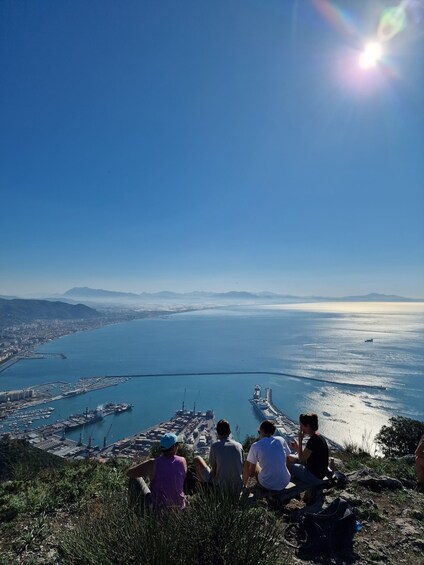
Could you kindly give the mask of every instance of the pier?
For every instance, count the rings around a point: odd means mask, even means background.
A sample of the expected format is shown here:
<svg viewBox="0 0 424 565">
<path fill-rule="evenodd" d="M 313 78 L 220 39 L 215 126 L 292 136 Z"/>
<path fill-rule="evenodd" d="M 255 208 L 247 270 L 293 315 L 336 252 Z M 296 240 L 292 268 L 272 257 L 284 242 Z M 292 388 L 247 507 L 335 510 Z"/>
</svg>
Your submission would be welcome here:
<svg viewBox="0 0 424 565">
<path fill-rule="evenodd" d="M 132 405 L 128 404 L 122 404 L 108 403 L 93 410 L 87 409 L 85 413 L 71 416 L 66 419 L 57 421 L 52 424 L 48 424 L 31 430 L 11 432 L 11 437 L 18 439 L 26 439 L 34 446 L 59 456 L 69 458 L 82 457 L 86 457 L 94 452 L 98 452 L 99 448 L 92 445 L 90 435 L 88 445 L 84 445 L 81 437 L 79 443 L 65 437 L 65 432 L 80 428 L 102 420 L 107 416 L 121 414 L 132 409 Z M 108 438 L 106 433 L 104 444 Z M 53 408 L 48 409 L 52 412 Z"/>
<path fill-rule="evenodd" d="M 302 375 L 297 375 L 276 371 L 260 371 L 219 371 L 197 372 L 193 372 L 157 373 L 147 373 L 113 376 L 102 376 L 102 378 L 142 378 L 180 377 L 195 376 L 220 376 L 243 375 L 264 375 L 281 376 L 295 379 L 312 381 L 313 382 L 330 384 L 334 386 L 339 386 L 353 388 L 379 390 L 386 390 L 387 387 L 363 383 L 358 383 L 338 381 Z"/>
</svg>

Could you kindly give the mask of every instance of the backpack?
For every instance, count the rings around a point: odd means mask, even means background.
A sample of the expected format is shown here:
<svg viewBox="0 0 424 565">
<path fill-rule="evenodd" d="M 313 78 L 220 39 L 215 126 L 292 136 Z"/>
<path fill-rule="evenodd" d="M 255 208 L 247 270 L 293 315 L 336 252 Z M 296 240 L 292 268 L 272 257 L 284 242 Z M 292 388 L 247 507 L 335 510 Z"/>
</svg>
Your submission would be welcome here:
<svg viewBox="0 0 424 565">
<path fill-rule="evenodd" d="M 325 553 L 333 550 L 346 549 L 351 549 L 354 535 L 357 530 L 356 525 L 356 518 L 353 509 L 345 499 L 337 497 L 329 506 L 318 513 L 305 513 L 301 516 L 298 527 L 296 526 L 297 531 L 293 533 L 293 525 L 288 527 L 287 532 L 284 536 L 288 544 L 294 547 L 301 548 L 305 551 L 317 553 Z M 296 546 L 293 542 L 293 537 L 296 537 Z"/>
</svg>

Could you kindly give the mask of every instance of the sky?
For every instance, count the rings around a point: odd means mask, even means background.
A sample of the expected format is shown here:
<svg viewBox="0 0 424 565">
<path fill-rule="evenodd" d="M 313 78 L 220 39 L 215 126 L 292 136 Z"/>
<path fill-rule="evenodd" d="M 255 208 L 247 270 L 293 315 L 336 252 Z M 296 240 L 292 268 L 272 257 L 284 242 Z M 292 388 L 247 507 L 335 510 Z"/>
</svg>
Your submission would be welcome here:
<svg viewBox="0 0 424 565">
<path fill-rule="evenodd" d="M 0 295 L 64 292 L 75 285 L 134 292 L 251 290 L 303 295 L 341 296 L 377 292 L 424 298 L 424 1 L 342 0 L 159 0 L 1 0 L 0 7 Z M 380 41 L 382 57 L 368 66 L 357 63 L 368 41 Z"/>
</svg>

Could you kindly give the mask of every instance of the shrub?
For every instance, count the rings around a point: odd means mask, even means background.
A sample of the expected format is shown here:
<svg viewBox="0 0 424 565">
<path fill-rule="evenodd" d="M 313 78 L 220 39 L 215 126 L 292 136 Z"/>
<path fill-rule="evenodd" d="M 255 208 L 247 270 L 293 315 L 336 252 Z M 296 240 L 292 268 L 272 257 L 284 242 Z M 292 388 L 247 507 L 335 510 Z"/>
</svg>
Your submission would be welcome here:
<svg viewBox="0 0 424 565">
<path fill-rule="evenodd" d="M 60 546 L 64 562 L 71 564 L 96 564 L 147 563 L 185 565 L 189 563 L 195 565 L 218 565 L 227 563 L 249 565 L 276 565 L 281 562 L 281 547 L 277 544 L 280 534 L 277 518 L 266 509 L 248 507 L 246 502 L 233 497 L 219 495 L 213 492 L 196 494 L 187 510 L 171 512 L 161 518 L 147 511 L 141 518 L 128 504 L 125 497 L 112 497 L 102 501 L 98 500 L 91 505 L 91 512 L 84 514 L 73 531 L 65 533 Z"/>
<path fill-rule="evenodd" d="M 244 452 L 248 452 L 252 444 L 256 442 L 258 440 L 258 436 L 248 435 L 247 435 L 244 440 L 242 445 Z"/>
<path fill-rule="evenodd" d="M 420 439 L 424 432 L 424 422 L 400 416 L 396 416 L 389 419 L 389 425 L 382 427 L 380 431 L 376 436 L 375 441 L 381 447 L 383 454 L 387 457 L 398 457 L 409 454 L 414 453 Z"/>
<path fill-rule="evenodd" d="M 59 468 L 65 465 L 64 460 L 56 456 L 33 447 L 24 440 L 15 440 L 4 436 L 0 441 L 0 481 L 13 479 L 24 480 L 28 480 L 41 470 Z"/>
<path fill-rule="evenodd" d="M 35 516 L 44 512 L 50 512 L 69 505 L 83 506 L 88 501 L 96 497 L 113 492 L 126 493 L 127 485 L 125 470 L 129 465 L 126 461 L 115 460 L 104 464 L 88 461 L 67 462 L 56 469 L 45 469 L 34 472 L 32 477 L 25 480 L 16 480 L 8 482 L 0 482 L 0 521 L 8 522 L 16 518 L 20 514 Z M 13 470 L 13 474 L 21 474 L 22 467 L 18 466 Z"/>
</svg>

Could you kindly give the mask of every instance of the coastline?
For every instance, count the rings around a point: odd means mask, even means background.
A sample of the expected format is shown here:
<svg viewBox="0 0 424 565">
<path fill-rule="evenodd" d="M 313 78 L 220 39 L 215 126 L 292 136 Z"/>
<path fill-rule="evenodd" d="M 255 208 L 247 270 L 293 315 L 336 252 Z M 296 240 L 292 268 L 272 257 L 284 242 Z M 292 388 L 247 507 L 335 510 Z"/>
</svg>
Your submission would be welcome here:
<svg viewBox="0 0 424 565">
<path fill-rule="evenodd" d="M 141 319 L 148 318 L 153 318 L 208 309 L 204 307 L 189 307 L 172 310 L 147 310 L 139 311 L 131 310 L 125 315 L 118 316 L 104 315 L 96 319 L 80 320 L 37 320 L 30 324 L 17 324 L 14 326 L 3 328 L 3 331 L 14 328 L 23 329 L 25 325 L 31 326 L 42 322 L 46 335 L 37 335 L 37 341 L 30 345 L 26 345 L 20 350 L 8 358 L 0 361 L 0 373 L 4 372 L 19 361 L 31 358 L 39 347 L 51 341 L 55 341 L 72 334 L 81 332 L 94 331 L 103 327 L 122 324 Z M 50 332 L 54 330 L 58 332 L 53 338 Z M 29 327 L 27 338 L 31 338 Z"/>
</svg>

